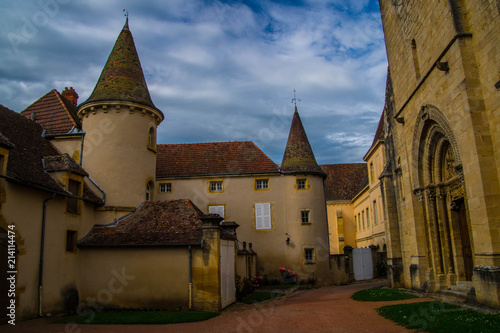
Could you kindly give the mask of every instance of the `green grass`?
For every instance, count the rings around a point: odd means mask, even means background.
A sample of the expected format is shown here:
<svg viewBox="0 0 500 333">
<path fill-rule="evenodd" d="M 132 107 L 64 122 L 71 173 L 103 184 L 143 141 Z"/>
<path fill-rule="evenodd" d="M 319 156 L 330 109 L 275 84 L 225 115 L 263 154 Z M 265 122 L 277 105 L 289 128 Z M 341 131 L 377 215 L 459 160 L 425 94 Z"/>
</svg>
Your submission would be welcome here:
<svg viewBox="0 0 500 333">
<path fill-rule="evenodd" d="M 482 333 L 494 332 L 496 333 L 500 331 L 500 314 L 485 314 L 471 310 L 463 310 L 457 306 L 437 301 L 431 302 L 423 302 L 385 306 L 378 309 L 380 315 L 410 329 L 416 329 L 423 331 L 434 333 L 443 333 L 453 331 L 453 333 L 484 332 Z"/>
<path fill-rule="evenodd" d="M 117 324 L 122 325 L 139 324 L 166 324 L 181 323 L 203 321 L 218 316 L 220 313 L 210 312 L 188 311 L 105 311 L 101 312 L 97 312 L 87 313 L 82 315 L 63 318 L 54 322 L 59 323 L 93 324 Z"/>
<path fill-rule="evenodd" d="M 409 299 L 417 297 L 416 296 L 403 292 L 393 289 L 377 287 L 374 288 L 370 288 L 358 291 L 353 294 L 351 298 L 358 301 L 368 301 L 372 302 L 381 301 L 385 301 L 402 300 Z"/>
<path fill-rule="evenodd" d="M 280 296 L 284 294 L 280 293 L 268 292 L 255 292 L 253 293 L 248 295 L 242 298 L 241 301 L 242 303 L 251 304 L 255 303 L 256 302 L 261 302 L 263 301 L 272 299 Z"/>
</svg>

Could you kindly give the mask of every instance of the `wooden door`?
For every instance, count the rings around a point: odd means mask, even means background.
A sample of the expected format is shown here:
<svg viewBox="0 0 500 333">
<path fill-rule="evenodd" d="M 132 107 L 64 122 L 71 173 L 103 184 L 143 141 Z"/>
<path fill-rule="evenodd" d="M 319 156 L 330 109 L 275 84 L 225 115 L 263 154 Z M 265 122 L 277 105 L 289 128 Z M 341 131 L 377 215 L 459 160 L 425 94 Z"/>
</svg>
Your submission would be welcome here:
<svg viewBox="0 0 500 333">
<path fill-rule="evenodd" d="M 220 254 L 221 291 L 221 305 L 223 309 L 236 301 L 235 269 L 235 250 L 234 241 L 221 240 L 220 249 Z"/>
</svg>

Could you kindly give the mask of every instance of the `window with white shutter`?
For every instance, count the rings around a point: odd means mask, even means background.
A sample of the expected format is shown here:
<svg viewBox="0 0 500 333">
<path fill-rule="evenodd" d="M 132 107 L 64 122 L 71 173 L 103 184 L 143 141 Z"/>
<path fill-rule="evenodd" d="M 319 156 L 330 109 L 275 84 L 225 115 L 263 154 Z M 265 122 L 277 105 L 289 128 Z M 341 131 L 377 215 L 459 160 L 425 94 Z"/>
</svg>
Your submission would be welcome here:
<svg viewBox="0 0 500 333">
<path fill-rule="evenodd" d="M 259 204 L 255 204 L 255 209 L 256 229 L 258 230 L 271 229 L 271 204 L 269 203 L 257 203 Z"/>
<path fill-rule="evenodd" d="M 217 205 L 219 206 L 209 206 L 209 214 L 217 214 L 221 216 L 223 218 L 225 218 L 225 206 L 221 205 Z"/>
</svg>

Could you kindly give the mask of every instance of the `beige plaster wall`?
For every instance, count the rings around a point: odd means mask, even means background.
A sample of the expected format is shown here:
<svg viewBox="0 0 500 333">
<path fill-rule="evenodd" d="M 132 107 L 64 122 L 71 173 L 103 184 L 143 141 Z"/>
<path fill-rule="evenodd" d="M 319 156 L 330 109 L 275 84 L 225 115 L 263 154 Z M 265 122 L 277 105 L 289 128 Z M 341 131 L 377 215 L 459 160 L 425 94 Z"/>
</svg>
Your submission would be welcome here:
<svg viewBox="0 0 500 333">
<path fill-rule="evenodd" d="M 39 266 L 43 201 L 51 197 L 50 193 L 34 190 L 6 182 L 6 199 L 2 206 L 0 221 L 1 227 L 5 229 L 9 224 L 14 224 L 16 233 L 16 244 L 18 248 L 17 262 L 16 299 L 16 310 L 17 318 L 22 319 L 35 317 L 38 313 L 38 271 Z M 81 203 L 81 215 L 66 214 L 66 202 L 64 198 L 57 196 L 47 203 L 46 218 L 43 287 L 43 313 L 52 313 L 64 310 L 62 300 L 64 292 L 71 287 L 78 288 L 78 275 L 77 252 L 66 252 L 66 230 L 77 230 L 79 239 L 88 232 L 93 224 L 93 205 Z"/>
<path fill-rule="evenodd" d="M 80 110 L 79 114 L 82 118 L 83 128 L 86 132 L 83 154 L 83 167 L 106 193 L 106 206 L 136 207 L 146 199 L 146 185 L 149 180 L 154 182 L 156 162 L 156 152 L 148 148 L 148 142 L 149 128 L 157 126 L 158 120 L 152 113 L 143 111 L 143 107 L 132 103 L 125 103 L 121 105 L 104 105 L 89 106 L 84 110 Z"/>
<path fill-rule="evenodd" d="M 72 159 L 78 163 L 80 163 L 80 157 L 81 143 L 82 137 L 79 135 L 75 136 L 65 136 L 53 138 L 50 142 L 62 153 L 67 153 Z"/>
<path fill-rule="evenodd" d="M 115 247 L 113 248 L 87 248 L 79 249 L 80 271 L 81 281 L 80 298 L 83 305 L 93 306 L 97 310 L 105 308 L 119 308 L 160 309 L 175 310 L 180 308 L 187 311 L 188 301 L 189 253 L 187 247 L 151 248 L 131 247 L 123 248 Z"/>
<path fill-rule="evenodd" d="M 315 176 L 302 176 L 267 174 L 198 178 L 190 179 L 158 179 L 156 189 L 163 182 L 172 182 L 172 192 L 168 194 L 156 193 L 158 200 L 189 198 L 203 211 L 207 213 L 210 205 L 225 205 L 225 220 L 237 222 L 240 226 L 237 230 L 238 240 L 253 244 L 253 248 L 257 255 L 257 267 L 259 274 L 266 275 L 270 278 L 280 278 L 279 268 L 284 267 L 295 270 L 301 279 L 315 278 L 325 284 L 328 279 L 328 257 L 329 249 L 326 213 L 323 184 L 323 178 Z M 255 230 L 255 203 L 271 203 L 272 225 L 271 230 Z M 314 248 L 318 262 L 313 265 L 304 265 L 304 248 Z M 224 180 L 224 191 L 220 193 L 209 193 L 209 180 Z M 302 209 L 310 210 L 312 224 L 303 226 L 300 219 L 300 213 Z M 255 180 L 257 179 L 269 178 L 269 190 L 255 190 Z M 310 189 L 302 190 L 296 190 L 295 185 L 297 177 L 308 179 Z M 290 240 L 290 245 L 285 244 L 288 236 Z"/>
</svg>

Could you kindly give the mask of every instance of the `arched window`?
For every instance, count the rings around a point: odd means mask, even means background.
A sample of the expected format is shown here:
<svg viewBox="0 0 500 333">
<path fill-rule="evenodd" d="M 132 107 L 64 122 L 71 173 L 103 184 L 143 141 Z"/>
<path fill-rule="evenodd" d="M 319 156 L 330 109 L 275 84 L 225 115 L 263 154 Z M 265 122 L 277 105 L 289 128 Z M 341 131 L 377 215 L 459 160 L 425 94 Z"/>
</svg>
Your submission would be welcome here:
<svg viewBox="0 0 500 333">
<path fill-rule="evenodd" d="M 153 199 L 153 188 L 154 186 L 152 182 L 151 181 L 147 183 L 146 188 L 146 195 L 145 200 L 148 201 L 152 201 Z"/>
<path fill-rule="evenodd" d="M 156 147 L 156 146 L 155 128 L 151 127 L 149 130 L 148 137 L 148 142 L 147 144 L 148 148 L 153 149 L 157 148 Z"/>
<path fill-rule="evenodd" d="M 414 38 L 411 42 L 412 53 L 416 78 L 419 79 L 421 75 L 420 73 L 420 69 L 419 64 L 417 52 L 417 47 L 415 39 Z"/>
</svg>

